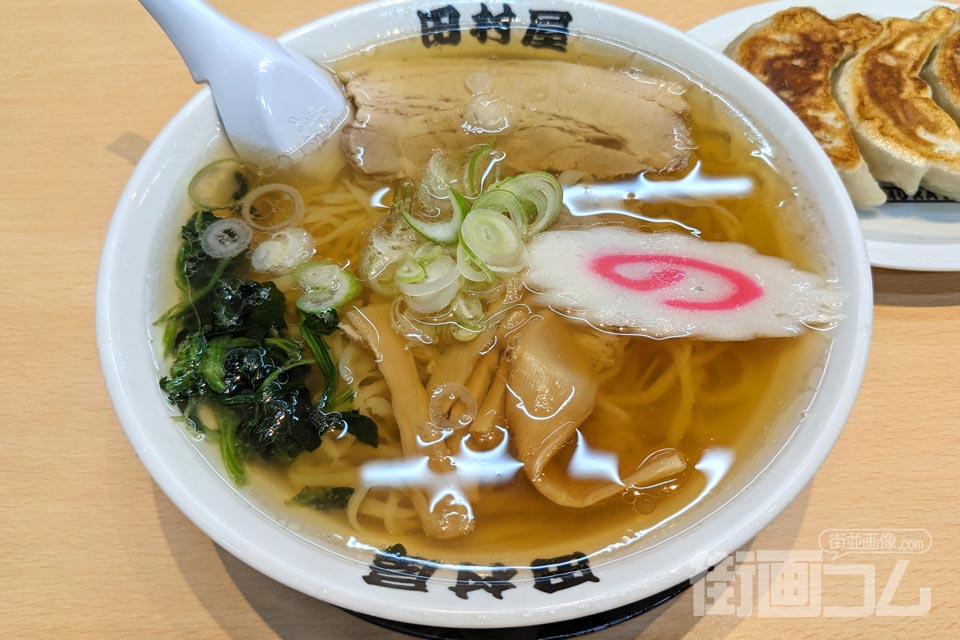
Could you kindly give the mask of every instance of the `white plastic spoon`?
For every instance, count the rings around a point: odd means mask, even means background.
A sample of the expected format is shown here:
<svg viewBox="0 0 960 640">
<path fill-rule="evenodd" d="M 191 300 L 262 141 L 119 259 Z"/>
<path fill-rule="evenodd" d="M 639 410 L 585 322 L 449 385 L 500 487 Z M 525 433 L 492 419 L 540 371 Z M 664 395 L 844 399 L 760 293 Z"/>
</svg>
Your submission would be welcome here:
<svg viewBox="0 0 960 640">
<path fill-rule="evenodd" d="M 268 162 L 295 152 L 308 143 L 321 142 L 334 133 L 349 115 L 349 107 L 338 80 L 299 53 L 286 49 L 278 42 L 243 27 L 225 17 L 200 0 L 140 0 L 175 45 L 197 83 L 205 82 L 209 84 L 226 133 L 240 157 L 254 163 Z"/>
</svg>

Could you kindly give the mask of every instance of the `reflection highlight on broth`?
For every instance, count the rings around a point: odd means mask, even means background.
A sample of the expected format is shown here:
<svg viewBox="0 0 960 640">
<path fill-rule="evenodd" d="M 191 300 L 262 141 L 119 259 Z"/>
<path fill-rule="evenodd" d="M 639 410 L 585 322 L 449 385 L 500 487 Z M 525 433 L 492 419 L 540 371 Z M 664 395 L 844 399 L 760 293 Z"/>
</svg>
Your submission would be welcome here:
<svg viewBox="0 0 960 640">
<path fill-rule="evenodd" d="M 297 167 L 248 167 L 232 158 L 202 168 L 188 188 L 195 212 L 182 230 L 176 262 L 179 301 L 162 317 L 171 365 L 160 386 L 194 429 L 217 447 L 228 476 L 301 531 L 378 550 L 400 542 L 408 553 L 449 563 L 526 565 L 531 559 L 578 550 L 591 555 L 635 543 L 697 505 L 760 445 L 793 399 L 811 391 L 810 373 L 829 349 L 830 329 L 841 317 L 843 294 L 823 275 L 830 258 L 816 248 L 813 213 L 802 211 L 785 169 L 735 112 L 703 86 L 660 61 L 600 43 L 571 39 L 572 61 L 482 58 L 478 46 L 427 55 L 410 42 L 391 43 L 335 63 L 356 111 L 343 133 Z"/>
</svg>

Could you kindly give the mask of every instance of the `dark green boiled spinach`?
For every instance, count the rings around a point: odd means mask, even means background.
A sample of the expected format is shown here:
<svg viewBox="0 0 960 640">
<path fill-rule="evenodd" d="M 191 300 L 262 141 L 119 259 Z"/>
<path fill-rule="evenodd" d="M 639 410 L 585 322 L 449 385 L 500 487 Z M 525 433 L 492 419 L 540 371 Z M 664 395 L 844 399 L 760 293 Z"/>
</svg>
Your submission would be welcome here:
<svg viewBox="0 0 960 640">
<path fill-rule="evenodd" d="M 167 323 L 164 340 L 174 359 L 168 375 L 160 379 L 160 386 L 171 402 L 177 405 L 192 428 L 217 437 L 227 472 L 238 485 L 245 481 L 244 461 L 252 455 L 287 464 L 302 452 L 316 450 L 327 430 L 346 430 L 368 445 L 378 446 L 377 428 L 374 422 L 356 411 L 326 412 L 330 400 L 341 404 L 353 396 L 332 397 L 337 387 L 337 369 L 322 338 L 336 330 L 340 322 L 335 311 L 300 317 L 303 344 L 280 334 L 287 329 L 284 293 L 272 282 L 247 281 L 234 275 L 236 259 L 213 259 L 204 252 L 201 243 L 202 231 L 217 218 L 208 212 L 198 212 L 183 226 L 181 246 L 177 256 L 177 284 L 185 297 L 158 321 Z M 353 490 L 335 486 L 331 488 L 308 488 L 313 492 L 297 496 L 293 502 L 321 509 L 343 507 Z M 319 403 L 313 404 L 307 382 L 309 365 L 318 364 L 326 384 Z M 315 359 L 304 358 L 305 344 Z M 204 423 L 212 419 L 215 426 Z"/>
<path fill-rule="evenodd" d="M 314 508 L 321 511 L 345 508 L 354 491 L 352 487 L 304 487 L 297 495 L 290 499 L 287 503 Z"/>
</svg>

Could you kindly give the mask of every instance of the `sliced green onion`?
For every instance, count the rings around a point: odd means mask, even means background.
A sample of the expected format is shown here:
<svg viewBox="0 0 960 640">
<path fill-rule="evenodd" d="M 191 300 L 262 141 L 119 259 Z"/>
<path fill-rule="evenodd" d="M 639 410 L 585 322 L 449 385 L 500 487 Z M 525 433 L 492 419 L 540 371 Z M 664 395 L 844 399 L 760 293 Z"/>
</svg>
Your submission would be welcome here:
<svg viewBox="0 0 960 640">
<path fill-rule="evenodd" d="M 241 207 L 241 215 L 248 224 L 255 229 L 262 231 L 274 231 L 287 226 L 299 224 L 303 217 L 305 210 L 304 202 L 299 191 L 288 185 L 276 183 L 261 186 L 251 191 L 244 196 Z M 265 213 L 254 206 L 256 202 L 270 195 L 273 201 L 268 203 L 263 209 L 270 209 Z M 289 212 L 284 212 L 281 203 L 289 199 Z"/>
<path fill-rule="evenodd" d="M 443 220 L 440 215 L 430 216 L 425 216 L 415 211 L 415 203 L 413 182 L 405 181 L 397 190 L 392 206 L 393 210 L 399 213 L 411 228 L 424 238 L 435 244 L 446 245 L 456 244 L 459 230 L 469 206 L 465 199 L 452 190 L 450 199 L 452 214 Z"/>
<path fill-rule="evenodd" d="M 502 152 L 498 152 L 488 143 L 475 147 L 464 166 L 463 177 L 463 186 L 466 194 L 470 196 L 476 196 L 480 194 L 488 181 L 494 182 L 497 180 L 498 164 L 505 156 Z"/>
<path fill-rule="evenodd" d="M 251 256 L 251 266 L 255 271 L 281 273 L 285 272 L 308 260 L 314 255 L 316 242 L 312 236 L 304 229 L 296 227 L 283 229 L 275 233 L 257 245 Z"/>
<path fill-rule="evenodd" d="M 427 263 L 435 259 L 444 253 L 444 249 L 440 246 L 429 242 L 420 245 L 414 252 L 412 256 L 413 260 L 421 264 Z"/>
<path fill-rule="evenodd" d="M 482 329 L 472 329 L 464 327 L 456 323 L 452 328 L 450 334 L 455 340 L 466 343 L 474 340 L 482 333 Z"/>
<path fill-rule="evenodd" d="M 497 188 L 489 190 L 478 197 L 473 203 L 473 207 L 477 209 L 488 209 L 497 210 L 507 214 L 521 232 L 521 234 L 525 234 L 530 213 L 535 212 L 535 207 L 531 207 L 529 212 L 520 199 L 509 190 Z"/>
<path fill-rule="evenodd" d="M 217 259 L 232 258 L 243 252 L 249 245 L 252 239 L 252 231 L 248 225 L 236 218 L 222 218 L 210 224 L 204 231 L 201 237 L 201 246 L 210 257 Z"/>
<path fill-rule="evenodd" d="M 427 277 L 421 283 L 410 283 L 400 286 L 403 293 L 409 296 L 418 297 L 432 295 L 454 283 L 458 282 L 459 274 L 454 261 L 448 256 L 444 256 L 426 264 Z"/>
<path fill-rule="evenodd" d="M 495 190 L 505 190 L 517 197 L 523 204 L 529 216 L 525 235 L 530 236 L 535 235 L 545 230 L 557 220 L 562 207 L 563 190 L 559 182 L 553 175 L 543 172 L 528 172 L 513 177 L 503 181 L 496 186 Z"/>
<path fill-rule="evenodd" d="M 460 281 L 460 274 L 455 261 L 449 256 L 445 254 L 425 264 L 426 277 L 417 283 L 409 283 L 399 282 L 399 287 L 411 309 L 423 313 L 435 313 L 447 307 L 454 299 L 459 291 Z"/>
<path fill-rule="evenodd" d="M 427 277 L 426 265 L 445 254 L 444 248 L 430 242 L 424 242 L 415 250 L 409 258 L 400 264 L 396 271 L 395 276 L 398 282 L 409 283 L 407 284 L 419 282 Z"/>
<path fill-rule="evenodd" d="M 316 262 L 300 265 L 293 273 L 294 277 L 300 287 L 306 291 L 297 299 L 296 307 L 306 313 L 317 313 L 330 309 L 338 309 L 358 296 L 362 289 L 358 280 L 349 272 L 330 262 Z"/>
<path fill-rule="evenodd" d="M 302 264 L 293 271 L 293 276 L 299 287 L 306 291 L 323 288 L 329 288 L 340 279 L 342 272 L 339 266 L 334 263 L 326 261 Z"/>
<path fill-rule="evenodd" d="M 452 245 L 456 243 L 457 234 L 465 216 L 465 211 L 454 203 L 452 214 L 449 218 L 441 222 L 421 217 L 417 217 L 407 212 L 401 213 L 410 226 L 420 235 L 431 242 L 442 245 Z M 456 203 L 455 199 L 450 201 Z"/>
<path fill-rule="evenodd" d="M 422 263 L 412 258 L 406 261 L 399 266 L 396 271 L 395 276 L 399 282 L 409 284 L 419 282 L 423 280 L 427 277 L 427 272 Z"/>
<path fill-rule="evenodd" d="M 509 219 L 496 210 L 475 208 L 466 219 L 461 229 L 461 244 L 468 255 L 480 267 L 498 273 L 516 273 L 524 268 L 526 255 L 526 249 L 517 226 Z"/>
<path fill-rule="evenodd" d="M 299 297 L 296 304 L 297 308 L 305 313 L 312 314 L 317 314 L 342 306 L 355 296 L 351 295 L 338 297 L 337 295 L 317 290 L 319 291 L 307 292 Z M 358 288 L 356 293 L 360 293 Z"/>
<path fill-rule="evenodd" d="M 238 158 L 225 158 L 211 163 L 200 169 L 192 178 L 188 187 L 188 194 L 191 200 L 200 208 L 212 211 L 236 208 L 246 194 L 255 176 Z"/>
<path fill-rule="evenodd" d="M 494 282 L 494 275 L 485 266 L 476 262 L 467 252 L 462 243 L 457 246 L 457 262 L 458 268 L 462 276 L 466 279 L 473 282 Z"/>
<path fill-rule="evenodd" d="M 455 189 L 450 189 L 452 203 L 455 211 L 460 211 L 464 217 L 471 209 L 471 205 L 468 199 L 462 194 Z"/>
</svg>

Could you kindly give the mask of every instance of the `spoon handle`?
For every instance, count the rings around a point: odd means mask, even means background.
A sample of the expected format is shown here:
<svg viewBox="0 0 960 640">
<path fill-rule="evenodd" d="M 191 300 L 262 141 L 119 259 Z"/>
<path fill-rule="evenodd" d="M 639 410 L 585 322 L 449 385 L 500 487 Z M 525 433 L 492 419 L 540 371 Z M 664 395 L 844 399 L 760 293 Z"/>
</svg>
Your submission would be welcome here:
<svg viewBox="0 0 960 640">
<path fill-rule="evenodd" d="M 311 142 L 322 143 L 334 134 L 349 116 L 350 109 L 339 81 L 297 51 L 285 49 L 279 42 L 248 29 L 230 20 L 200 0 L 139 0 L 166 33 L 181 55 L 196 82 L 209 84 L 224 130 L 240 157 L 255 164 L 277 160 L 279 156 L 292 154 Z"/>
<path fill-rule="evenodd" d="M 140 0 L 141 4 L 153 17 L 174 44 L 197 83 L 215 81 L 214 76 L 230 74 L 231 70 L 242 64 L 241 55 L 250 58 L 263 59 L 265 55 L 275 54 L 281 48 L 279 44 L 230 20 L 201 0 Z"/>
</svg>

